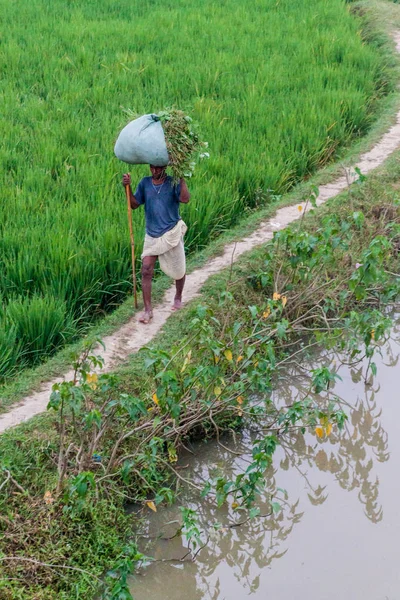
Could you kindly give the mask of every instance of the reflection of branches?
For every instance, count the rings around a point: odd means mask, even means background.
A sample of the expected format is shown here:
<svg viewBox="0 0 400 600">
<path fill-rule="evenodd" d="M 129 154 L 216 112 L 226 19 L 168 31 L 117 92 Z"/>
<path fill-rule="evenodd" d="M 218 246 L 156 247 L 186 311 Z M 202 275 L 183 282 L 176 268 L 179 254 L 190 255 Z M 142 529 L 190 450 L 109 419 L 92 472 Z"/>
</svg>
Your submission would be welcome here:
<svg viewBox="0 0 400 600">
<path fill-rule="evenodd" d="M 383 510 L 379 502 L 379 482 L 373 473 L 374 463 L 388 461 L 388 436 L 381 423 L 381 410 L 377 405 L 376 396 L 380 386 L 370 387 L 364 386 L 362 365 L 346 366 L 346 375 L 344 383 L 339 383 L 327 394 L 314 397 L 323 412 L 333 399 L 348 413 L 348 419 L 343 430 L 332 432 L 328 440 L 318 440 L 308 432 L 304 435 L 296 428 L 280 436 L 281 457 L 278 468 L 286 470 L 295 469 L 305 484 L 311 505 L 322 505 L 328 497 L 326 486 L 313 484 L 308 469 L 331 473 L 342 489 L 351 492 L 357 489 L 357 496 L 368 519 L 375 524 L 383 518 Z M 195 576 L 190 575 L 197 590 L 190 596 L 196 600 L 202 598 L 218 599 L 220 592 L 218 570 L 220 564 L 224 563 L 232 570 L 233 574 L 250 592 L 256 590 L 259 584 L 258 574 L 251 565 L 257 565 L 260 571 L 287 552 L 286 544 L 295 526 L 302 519 L 303 513 L 299 508 L 299 501 L 287 503 L 287 507 L 276 515 L 269 514 L 270 499 L 276 492 L 277 465 L 269 468 L 265 474 L 265 487 L 257 503 L 265 519 L 241 519 L 237 525 L 230 520 L 236 514 L 226 504 L 220 509 L 211 502 L 199 501 L 197 491 L 191 487 L 185 494 L 186 502 L 197 514 L 199 522 L 209 537 L 209 543 L 203 546 L 197 557 Z M 251 453 L 252 441 L 258 432 L 246 430 L 235 437 L 235 443 L 199 445 L 195 455 L 182 459 L 191 463 L 191 470 L 197 484 L 208 481 L 222 473 L 229 481 L 246 469 Z M 305 369 L 296 370 L 279 375 L 279 390 L 272 399 L 272 406 L 290 406 L 295 401 L 310 397 L 310 379 Z M 358 398 L 356 402 L 337 393 L 350 377 L 353 382 L 363 386 L 363 396 Z M 387 364 L 397 365 L 399 358 L 388 344 L 383 353 Z M 180 537 L 180 551 L 182 556 L 188 549 L 184 537 Z M 209 529 L 210 523 L 222 523 L 220 530 L 211 533 Z M 241 452 L 241 456 L 232 455 L 232 447 L 235 453 Z M 338 370 L 341 363 L 337 357 Z"/>
<path fill-rule="evenodd" d="M 158 562 L 171 563 L 175 562 L 179 563 L 190 562 L 195 562 L 198 556 L 203 549 L 206 548 L 210 540 L 209 536 L 207 536 L 206 540 L 196 551 L 189 545 L 186 553 L 180 558 L 170 558 L 152 559 L 152 562 L 156 563 Z M 173 539 L 177 535 L 173 535 L 170 539 Z"/>
<path fill-rule="evenodd" d="M 287 552 L 282 546 L 292 532 L 294 525 L 300 521 L 302 514 L 298 510 L 298 503 L 288 505 L 288 509 L 275 516 L 271 513 L 269 499 L 276 490 L 275 471 L 272 467 L 266 472 L 265 489 L 259 504 L 261 515 L 254 519 L 237 517 L 235 512 L 225 506 L 218 509 L 214 503 L 199 501 L 195 490 L 191 488 L 187 490 L 187 505 L 196 510 L 199 522 L 205 530 L 212 523 L 221 522 L 220 530 L 206 533 L 210 538 L 209 544 L 203 546 L 201 552 L 197 557 L 197 584 L 203 591 L 207 590 L 210 578 L 215 572 L 219 564 L 223 561 L 233 570 L 234 576 L 250 589 L 257 589 L 258 576 L 251 573 L 250 565 L 255 564 L 261 569 Z M 200 475 L 206 482 L 219 472 L 218 465 L 222 465 L 225 476 L 233 477 L 243 469 L 243 457 L 234 456 L 215 443 L 212 447 L 213 458 L 211 466 L 207 455 L 210 447 L 200 447 L 200 452 L 192 459 L 192 472 Z M 235 449 L 251 455 L 251 437 L 246 432 Z M 179 551 L 173 544 L 172 550 L 174 555 L 187 558 L 188 546 L 183 535 Z M 170 524 L 177 515 L 176 508 L 166 510 Z M 146 552 L 154 555 L 159 553 L 156 542 L 155 546 Z M 214 589 L 206 593 L 208 598 L 216 598 Z M 151 534 L 151 525 L 149 521 L 146 533 Z M 193 593 L 193 597 L 204 597 L 203 593 L 199 596 Z M 153 519 L 159 517 L 154 514 Z"/>
<path fill-rule="evenodd" d="M 332 452 L 328 455 L 320 443 L 317 451 L 306 445 L 304 437 L 293 431 L 281 444 L 285 454 L 285 461 L 281 462 L 281 467 L 288 468 L 289 464 L 301 474 L 311 492 L 309 499 L 314 504 L 322 503 L 326 498 L 322 493 L 322 489 L 317 487 L 318 495 L 301 469 L 301 465 L 304 461 L 310 467 L 315 465 L 319 470 L 331 472 L 342 488 L 349 491 L 359 488 L 358 498 L 365 508 L 365 514 L 373 522 L 379 521 L 382 517 L 382 509 L 378 502 L 378 482 L 371 479 L 373 466 L 373 459 L 368 457 L 367 449 L 371 450 L 378 462 L 387 461 L 389 457 L 388 448 L 388 437 L 380 422 L 381 410 L 377 408 L 375 396 L 379 389 L 379 385 L 375 390 L 364 385 L 364 399 L 360 400 L 353 406 L 343 398 L 335 396 L 336 401 L 347 410 L 349 420 L 342 432 L 330 434 L 330 443 L 337 448 L 336 452 Z M 354 383 L 363 381 L 362 365 L 358 368 L 349 370 Z M 308 379 L 302 375 L 300 385 L 297 386 L 296 394 L 302 394 L 307 388 Z M 328 401 L 328 397 L 320 397 L 318 402 L 322 405 Z M 392 355 L 391 364 L 397 364 L 397 359 Z M 287 393 L 285 399 L 287 404 Z"/>
</svg>

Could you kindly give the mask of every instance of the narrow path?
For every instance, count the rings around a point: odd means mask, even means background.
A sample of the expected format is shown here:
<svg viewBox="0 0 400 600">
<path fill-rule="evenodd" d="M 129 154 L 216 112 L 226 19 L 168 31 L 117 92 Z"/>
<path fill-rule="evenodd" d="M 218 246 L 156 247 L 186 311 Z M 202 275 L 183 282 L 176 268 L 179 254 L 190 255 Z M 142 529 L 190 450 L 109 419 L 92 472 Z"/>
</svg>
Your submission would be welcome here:
<svg viewBox="0 0 400 600">
<path fill-rule="evenodd" d="M 279 209 L 273 219 L 263 222 L 253 234 L 243 240 L 229 244 L 224 249 L 223 254 L 210 260 L 205 266 L 194 271 L 188 276 L 185 286 L 185 301 L 188 302 L 200 295 L 202 286 L 210 276 L 224 269 L 231 261 L 235 261 L 244 253 L 272 239 L 274 232 L 285 227 L 299 218 L 302 213 L 298 209 L 299 203 L 295 205 Z M 105 371 L 109 371 L 122 362 L 130 355 L 149 343 L 158 334 L 170 315 L 176 286 L 172 286 L 166 293 L 161 304 L 155 307 L 153 321 L 147 326 L 139 325 L 136 315 L 113 334 L 102 339 L 107 349 L 102 354 L 105 361 Z M 400 111 L 398 111 L 396 123 L 369 152 L 361 156 L 360 160 L 354 167 L 347 169 L 345 174 L 333 182 L 320 187 L 317 204 L 321 205 L 341 192 L 357 177 L 355 171 L 357 167 L 365 174 L 380 166 L 394 151 L 400 148 Z M 72 377 L 72 373 L 68 371 L 63 378 L 58 378 L 43 384 L 41 391 L 28 396 L 8 412 L 0 416 L 0 433 L 11 427 L 23 422 L 45 410 L 48 402 L 52 386 L 56 383 Z M 394 34 L 396 49 L 400 54 L 400 30 Z"/>
</svg>

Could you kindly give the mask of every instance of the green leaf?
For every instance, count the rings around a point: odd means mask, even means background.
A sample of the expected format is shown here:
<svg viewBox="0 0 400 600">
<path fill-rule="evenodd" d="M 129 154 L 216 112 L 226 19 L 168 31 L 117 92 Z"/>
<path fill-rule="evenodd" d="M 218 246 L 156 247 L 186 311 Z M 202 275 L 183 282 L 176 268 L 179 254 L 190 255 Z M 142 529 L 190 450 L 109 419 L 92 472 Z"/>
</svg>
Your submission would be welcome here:
<svg viewBox="0 0 400 600">
<path fill-rule="evenodd" d="M 95 409 L 91 410 L 86 416 L 84 420 L 85 420 L 86 427 L 89 428 L 94 424 L 99 429 L 100 429 L 102 421 L 102 416 L 99 410 Z"/>
<path fill-rule="evenodd" d="M 275 514 L 280 512 L 282 510 L 281 505 L 277 502 L 275 501 L 271 503 L 272 510 Z"/>
<path fill-rule="evenodd" d="M 357 182 L 356 183 L 360 184 L 366 181 L 368 177 L 363 174 L 362 173 L 359 167 L 355 167 L 355 171 L 358 176 Z"/>
<path fill-rule="evenodd" d="M 206 497 L 209 493 L 211 491 L 212 487 L 210 482 L 207 482 L 204 486 L 201 492 L 201 496 L 202 498 Z"/>
<path fill-rule="evenodd" d="M 233 328 L 233 332 L 234 336 L 238 336 L 237 335 L 242 325 L 242 322 L 235 322 Z"/>
<path fill-rule="evenodd" d="M 251 519 L 255 518 L 260 515 L 260 510 L 258 507 L 254 507 L 249 510 L 249 518 Z"/>
<path fill-rule="evenodd" d="M 284 319 L 283 320 L 277 323 L 276 326 L 277 331 L 277 335 L 279 339 L 282 339 L 286 337 L 286 334 L 289 324 L 288 320 Z"/>
<path fill-rule="evenodd" d="M 364 223 L 365 219 L 365 218 L 364 214 L 360 211 L 355 211 L 353 214 L 353 219 L 357 227 L 360 229 Z"/>
<path fill-rule="evenodd" d="M 61 402 L 61 396 L 59 392 L 57 391 L 53 391 L 50 396 L 50 400 L 48 404 L 47 405 L 47 409 L 53 409 L 57 411 L 59 409 Z"/>
<path fill-rule="evenodd" d="M 146 369 L 150 368 L 153 365 L 158 362 L 158 358 L 154 357 L 146 357 L 144 360 L 144 364 Z"/>
<path fill-rule="evenodd" d="M 249 306 L 248 308 L 253 319 L 256 319 L 258 314 L 258 310 L 257 306 Z"/>
</svg>

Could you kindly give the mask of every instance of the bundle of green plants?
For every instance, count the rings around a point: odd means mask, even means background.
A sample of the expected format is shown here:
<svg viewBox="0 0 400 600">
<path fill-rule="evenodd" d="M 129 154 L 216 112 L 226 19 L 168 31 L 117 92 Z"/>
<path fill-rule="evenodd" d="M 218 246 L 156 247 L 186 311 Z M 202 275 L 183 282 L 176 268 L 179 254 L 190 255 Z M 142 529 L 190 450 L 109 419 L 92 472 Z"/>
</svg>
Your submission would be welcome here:
<svg viewBox="0 0 400 600">
<path fill-rule="evenodd" d="M 191 117 L 180 110 L 176 109 L 160 111 L 157 115 L 161 122 L 163 127 L 167 148 L 170 160 L 169 164 L 174 180 L 177 181 L 183 177 L 192 177 L 197 159 L 208 158 L 209 154 L 206 150 L 208 147 L 208 143 L 201 140 Z"/>
</svg>

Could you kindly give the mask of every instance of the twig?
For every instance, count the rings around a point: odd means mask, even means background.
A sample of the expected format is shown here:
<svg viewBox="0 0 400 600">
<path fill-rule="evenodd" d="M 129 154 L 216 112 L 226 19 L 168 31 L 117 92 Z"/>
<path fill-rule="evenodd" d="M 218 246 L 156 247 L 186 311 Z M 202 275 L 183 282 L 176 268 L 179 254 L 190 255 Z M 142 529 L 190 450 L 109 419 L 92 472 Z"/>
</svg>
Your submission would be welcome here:
<svg viewBox="0 0 400 600">
<path fill-rule="evenodd" d="M 191 481 L 181 476 L 177 470 L 170 464 L 165 460 L 160 458 L 159 459 L 160 461 L 167 466 L 173 471 L 177 478 L 194 488 L 201 492 L 202 488 L 198 486 Z"/>
<path fill-rule="evenodd" d="M 22 493 L 30 497 L 30 496 L 29 492 L 22 487 L 12 476 L 9 470 L 8 469 L 4 469 L 5 473 L 6 471 L 7 476 L 6 480 L 1 484 L 0 489 L 1 490 L 5 485 L 8 481 L 11 481 L 18 490 Z"/>
<path fill-rule="evenodd" d="M 206 542 L 201 546 L 198 549 L 195 553 L 189 548 L 188 552 L 186 552 L 182 558 L 178 559 L 173 558 L 169 559 L 155 559 L 151 561 L 153 562 L 164 562 L 162 563 L 169 562 L 194 562 L 196 559 L 198 555 L 208 544 L 210 540 L 210 536 L 207 536 Z M 192 556 L 190 560 L 186 560 L 189 555 L 193 555 Z"/>
<path fill-rule="evenodd" d="M 239 527 L 245 524 L 252 519 L 251 518 L 250 516 L 243 521 L 230 524 L 228 524 L 228 528 L 234 529 L 233 528 Z M 269 513 L 262 515 L 257 515 L 257 518 L 266 518 L 270 516 L 272 516 L 273 512 L 271 510 Z"/>
<path fill-rule="evenodd" d="M 0 486 L 0 490 L 5 486 L 10 479 L 11 477 L 11 475 L 9 471 L 7 471 L 7 476 L 5 480 L 4 480 Z"/>
<path fill-rule="evenodd" d="M 231 257 L 230 268 L 228 279 L 228 283 L 231 281 L 233 268 L 234 260 L 234 255 L 236 250 L 237 244 L 237 240 L 234 244 L 234 246 Z"/>
<path fill-rule="evenodd" d="M 0 561 L 19 561 L 31 563 L 40 566 L 55 569 L 66 569 L 75 571 L 80 572 L 89 576 L 96 579 L 97 581 L 101 582 L 101 579 L 99 578 L 93 573 L 83 569 L 66 565 L 57 565 L 46 563 L 32 559 L 24 557 L 14 556 L 3 556 L 5 557 L 0 557 Z"/>
<path fill-rule="evenodd" d="M 212 413 L 210 409 L 209 416 L 210 420 L 214 427 L 216 432 L 217 443 L 224 449 L 234 455 L 239 456 L 242 454 L 240 453 L 232 450 L 220 442 L 219 430 L 218 426 L 213 418 Z"/>
<path fill-rule="evenodd" d="M 195 561 L 196 559 L 196 558 L 201 551 L 202 550 L 208 545 L 210 539 L 208 535 L 207 538 L 207 539 L 203 546 L 199 547 L 199 548 L 193 555 L 192 560 Z"/>
</svg>

